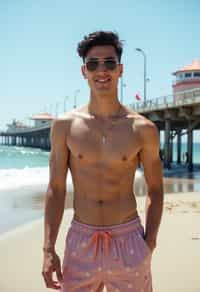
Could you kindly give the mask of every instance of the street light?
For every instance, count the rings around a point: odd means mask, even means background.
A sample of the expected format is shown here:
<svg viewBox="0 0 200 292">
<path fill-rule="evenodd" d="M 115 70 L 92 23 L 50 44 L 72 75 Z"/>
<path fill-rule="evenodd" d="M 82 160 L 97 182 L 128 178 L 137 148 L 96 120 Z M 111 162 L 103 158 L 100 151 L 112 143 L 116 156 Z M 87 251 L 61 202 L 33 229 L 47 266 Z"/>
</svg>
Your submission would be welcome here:
<svg viewBox="0 0 200 292">
<path fill-rule="evenodd" d="M 68 100 L 69 96 L 65 96 L 67 97 L 64 97 L 64 114 L 66 111 L 66 101 Z"/>
<path fill-rule="evenodd" d="M 120 98 L 120 102 L 123 103 L 123 88 L 127 87 L 126 86 L 126 85 L 123 81 L 123 76 L 121 76 L 120 84 L 121 94 Z"/>
<path fill-rule="evenodd" d="M 77 96 L 80 91 L 78 88 L 74 93 L 74 108 L 76 108 L 77 104 Z"/>
<path fill-rule="evenodd" d="M 134 49 L 139 52 L 143 55 L 144 59 L 144 105 L 146 105 L 146 84 L 147 80 L 146 75 L 146 55 L 142 49 L 138 48 Z"/>
<path fill-rule="evenodd" d="M 56 102 L 56 108 L 55 106 L 56 110 L 55 109 L 56 112 L 56 118 L 58 116 L 58 112 L 59 104 L 60 103 Z"/>
</svg>

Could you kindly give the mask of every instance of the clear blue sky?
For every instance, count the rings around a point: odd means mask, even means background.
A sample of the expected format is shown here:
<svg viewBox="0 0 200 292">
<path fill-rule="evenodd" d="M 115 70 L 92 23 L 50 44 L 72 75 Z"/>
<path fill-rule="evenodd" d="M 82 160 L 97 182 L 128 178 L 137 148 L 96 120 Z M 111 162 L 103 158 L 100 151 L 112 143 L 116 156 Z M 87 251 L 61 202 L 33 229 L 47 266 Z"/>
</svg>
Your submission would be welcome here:
<svg viewBox="0 0 200 292">
<path fill-rule="evenodd" d="M 200 26 L 200 1 L 196 0 L 185 1 L 179 0 L 160 1 L 128 0 L 121 1 L 107 0 L 64 1 L 58 0 L 0 0 L 0 98 L 1 102 L 0 113 L 0 129 L 4 128 L 6 124 L 14 118 L 25 120 L 31 115 L 45 110 L 55 113 L 57 103 L 59 114 L 63 111 L 65 97 L 69 96 L 66 108 L 71 109 L 73 105 L 74 92 L 79 88 L 78 105 L 85 104 L 88 100 L 89 92 L 87 84 L 83 79 L 80 72 L 81 61 L 76 52 L 77 43 L 82 39 L 84 35 L 96 30 L 112 30 L 117 31 L 124 42 L 123 62 L 125 67 L 124 76 L 124 81 L 126 85 L 124 89 L 124 103 L 129 104 L 135 100 L 134 95 L 139 91 L 142 95 L 143 89 L 143 58 L 141 54 L 135 51 L 135 47 L 141 47 L 147 54 L 147 72 L 150 79 L 147 90 L 148 99 L 172 93 L 172 84 L 173 76 L 170 74 L 185 65 L 191 63 L 193 59 L 200 59 L 200 40 L 199 36 Z"/>
</svg>

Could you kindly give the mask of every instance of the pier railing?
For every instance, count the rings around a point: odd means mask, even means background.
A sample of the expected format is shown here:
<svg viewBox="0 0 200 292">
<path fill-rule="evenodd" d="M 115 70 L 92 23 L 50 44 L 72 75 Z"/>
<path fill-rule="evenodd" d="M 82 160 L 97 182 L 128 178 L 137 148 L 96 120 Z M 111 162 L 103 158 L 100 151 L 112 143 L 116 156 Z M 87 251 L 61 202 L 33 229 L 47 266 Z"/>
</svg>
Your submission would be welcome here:
<svg viewBox="0 0 200 292">
<path fill-rule="evenodd" d="M 44 125 L 46 126 L 34 127 L 20 128 L 13 130 L 8 130 L 4 132 L 0 132 L 0 135 L 15 135 L 20 134 L 33 133 L 38 131 L 50 129 L 51 125 Z"/>
<path fill-rule="evenodd" d="M 185 105 L 195 104 L 200 103 L 200 88 L 196 88 L 198 89 L 194 89 L 176 93 L 175 95 L 169 95 L 163 96 L 149 100 L 138 102 L 133 103 L 129 105 L 130 107 L 136 111 L 141 112 L 145 112 L 153 110 L 161 110 L 166 108 L 179 107 Z"/>
</svg>

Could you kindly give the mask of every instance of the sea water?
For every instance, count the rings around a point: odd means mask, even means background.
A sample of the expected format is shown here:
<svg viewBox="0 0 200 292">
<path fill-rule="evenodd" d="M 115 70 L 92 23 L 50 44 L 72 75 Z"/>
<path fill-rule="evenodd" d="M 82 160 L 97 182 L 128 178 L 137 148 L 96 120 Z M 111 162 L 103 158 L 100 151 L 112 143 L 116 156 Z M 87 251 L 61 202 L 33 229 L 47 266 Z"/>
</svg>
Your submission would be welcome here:
<svg viewBox="0 0 200 292">
<path fill-rule="evenodd" d="M 47 189 L 49 177 L 49 169 L 48 165 L 49 159 L 49 152 L 38 149 L 8 146 L 0 146 L 0 234 L 22 224 L 24 224 L 43 216 L 44 196 Z M 67 179 L 68 191 L 72 191 L 72 182 L 70 172 Z"/>
</svg>

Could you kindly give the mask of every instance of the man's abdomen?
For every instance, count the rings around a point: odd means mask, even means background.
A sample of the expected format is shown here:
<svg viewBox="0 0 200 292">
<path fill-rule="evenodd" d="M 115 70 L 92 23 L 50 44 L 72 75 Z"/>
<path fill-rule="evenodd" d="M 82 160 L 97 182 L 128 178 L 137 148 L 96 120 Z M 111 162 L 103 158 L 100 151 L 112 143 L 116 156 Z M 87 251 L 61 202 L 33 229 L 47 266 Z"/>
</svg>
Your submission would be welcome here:
<svg viewBox="0 0 200 292">
<path fill-rule="evenodd" d="M 98 199 L 94 200 L 90 200 L 75 194 L 74 201 L 74 218 L 79 221 L 86 224 L 99 225 L 97 226 L 104 225 L 110 225 L 124 223 L 137 217 L 138 215 L 136 208 L 136 202 L 133 194 L 126 196 L 128 197 L 119 198 L 119 197 L 115 200 Z"/>
</svg>

